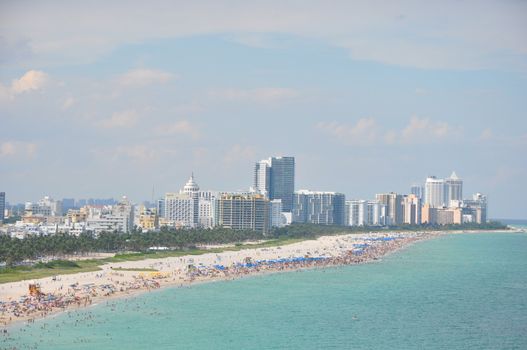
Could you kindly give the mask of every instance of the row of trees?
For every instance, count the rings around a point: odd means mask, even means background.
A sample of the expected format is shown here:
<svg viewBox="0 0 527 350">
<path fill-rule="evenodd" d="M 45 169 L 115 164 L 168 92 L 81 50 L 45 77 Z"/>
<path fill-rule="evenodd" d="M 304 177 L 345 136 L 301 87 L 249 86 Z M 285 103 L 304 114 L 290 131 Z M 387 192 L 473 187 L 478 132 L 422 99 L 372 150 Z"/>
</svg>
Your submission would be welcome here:
<svg viewBox="0 0 527 350">
<path fill-rule="evenodd" d="M 219 227 L 212 229 L 175 229 L 163 228 L 159 231 L 143 233 L 136 231 L 130 233 L 104 232 L 97 236 L 86 233 L 76 236 L 65 234 L 57 234 L 49 236 L 30 236 L 24 239 L 12 238 L 8 236 L 0 236 L 0 262 L 5 263 L 10 266 L 25 260 L 37 260 L 42 257 L 54 257 L 75 254 L 85 254 L 91 252 L 113 252 L 126 251 L 145 252 L 151 247 L 167 247 L 171 249 L 189 249 L 201 244 L 222 244 L 264 239 L 283 238 L 315 238 L 319 236 L 344 233 L 365 232 L 380 229 L 376 227 L 353 227 L 331 226 L 304 224 L 294 224 L 289 226 L 272 230 L 269 234 L 248 230 L 233 230 Z M 417 230 L 430 229 L 500 229 L 506 227 L 498 223 L 489 223 L 481 225 L 474 224 L 445 226 L 438 227 L 434 226 L 411 226 L 391 227 L 387 229 Z"/>
</svg>

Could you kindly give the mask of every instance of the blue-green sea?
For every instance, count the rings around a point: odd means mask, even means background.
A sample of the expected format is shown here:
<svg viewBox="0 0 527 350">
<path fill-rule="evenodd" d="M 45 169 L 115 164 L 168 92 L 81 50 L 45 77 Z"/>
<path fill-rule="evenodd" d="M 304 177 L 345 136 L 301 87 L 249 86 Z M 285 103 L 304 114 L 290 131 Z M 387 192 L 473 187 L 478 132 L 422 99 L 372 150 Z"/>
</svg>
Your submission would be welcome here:
<svg viewBox="0 0 527 350">
<path fill-rule="evenodd" d="M 7 335 L 0 335 L 0 348 L 37 349 L 327 349 L 527 349 L 527 234 L 501 233 L 449 235 L 418 243 L 376 262 L 362 265 L 285 273 L 197 285 L 187 288 L 169 288 L 37 321 L 33 324 L 12 327 Z"/>
</svg>

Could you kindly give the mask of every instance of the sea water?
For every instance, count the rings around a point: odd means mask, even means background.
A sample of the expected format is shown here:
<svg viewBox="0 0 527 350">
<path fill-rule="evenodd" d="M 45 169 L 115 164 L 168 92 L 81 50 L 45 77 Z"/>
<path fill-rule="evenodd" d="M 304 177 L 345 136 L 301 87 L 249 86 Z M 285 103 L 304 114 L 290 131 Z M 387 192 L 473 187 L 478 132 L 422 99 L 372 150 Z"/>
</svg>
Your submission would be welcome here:
<svg viewBox="0 0 527 350">
<path fill-rule="evenodd" d="M 449 235 L 414 244 L 379 261 L 367 264 L 251 277 L 232 281 L 207 283 L 185 288 L 169 288 L 126 299 L 113 301 L 78 311 L 63 314 L 27 325 L 11 327 L 7 336 L 0 334 L 0 348 L 33 349 L 337 349 L 527 349 L 527 234 L 509 233 L 485 233 L 479 234 Z"/>
</svg>

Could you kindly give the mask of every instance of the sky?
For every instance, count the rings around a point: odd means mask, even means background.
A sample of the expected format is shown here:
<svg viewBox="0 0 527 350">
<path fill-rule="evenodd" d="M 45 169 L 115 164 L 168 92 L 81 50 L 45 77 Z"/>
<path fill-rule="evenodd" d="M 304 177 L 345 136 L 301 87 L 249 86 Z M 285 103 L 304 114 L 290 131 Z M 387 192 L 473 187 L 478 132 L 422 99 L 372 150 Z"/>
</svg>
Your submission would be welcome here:
<svg viewBox="0 0 527 350">
<path fill-rule="evenodd" d="M 138 202 L 181 189 L 192 172 L 203 190 L 246 190 L 251 184 L 255 161 L 277 155 L 296 156 L 296 188 L 341 192 L 351 199 L 369 199 L 382 192 L 408 193 L 412 183 L 422 183 L 427 176 L 448 177 L 454 170 L 464 181 L 465 198 L 478 191 L 488 195 L 491 218 L 527 218 L 527 13 L 526 1 L 442 1 L 438 2 L 404 1 L 28 1 L 0 1 L 0 187 L 10 203 L 33 202 L 46 195 L 56 198 L 118 198 L 124 194 Z"/>
</svg>

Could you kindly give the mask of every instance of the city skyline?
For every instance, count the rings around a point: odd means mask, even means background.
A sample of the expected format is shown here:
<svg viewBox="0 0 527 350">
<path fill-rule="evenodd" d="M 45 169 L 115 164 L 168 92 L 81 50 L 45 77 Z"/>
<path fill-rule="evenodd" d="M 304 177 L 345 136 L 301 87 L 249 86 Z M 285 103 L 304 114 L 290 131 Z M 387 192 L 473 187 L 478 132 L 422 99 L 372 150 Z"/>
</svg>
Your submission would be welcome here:
<svg viewBox="0 0 527 350">
<path fill-rule="evenodd" d="M 513 1 L 447 2 L 426 6 L 409 0 L 400 3 L 338 2 L 333 4 L 277 2 L 249 3 L 232 7 L 212 2 L 199 6 L 191 3 L 125 2 L 127 6 L 54 2 L 46 4 L 6 1 L 0 5 L 0 187 L 11 204 L 52 194 L 55 198 L 118 197 L 125 193 L 136 201 L 150 199 L 153 185 L 157 196 L 177 189 L 193 170 L 208 188 L 245 189 L 252 184 L 250 173 L 255 161 L 271 154 L 294 154 L 297 162 L 296 187 L 341 192 L 352 198 L 370 198 L 378 192 L 408 193 L 410 184 L 434 174 L 443 179 L 454 169 L 465 181 L 465 193 L 484 192 L 492 203 L 492 217 L 525 218 L 527 188 L 521 185 L 527 174 L 527 164 L 522 161 L 527 145 L 527 50 L 525 43 L 527 4 Z M 97 22 L 81 20 L 71 22 L 70 18 L 97 18 Z"/>
</svg>

